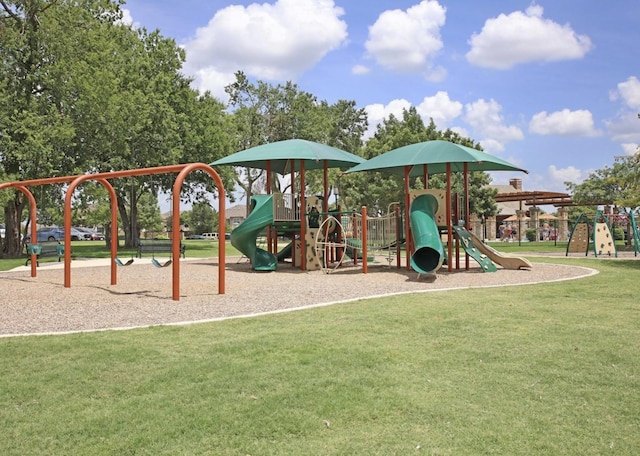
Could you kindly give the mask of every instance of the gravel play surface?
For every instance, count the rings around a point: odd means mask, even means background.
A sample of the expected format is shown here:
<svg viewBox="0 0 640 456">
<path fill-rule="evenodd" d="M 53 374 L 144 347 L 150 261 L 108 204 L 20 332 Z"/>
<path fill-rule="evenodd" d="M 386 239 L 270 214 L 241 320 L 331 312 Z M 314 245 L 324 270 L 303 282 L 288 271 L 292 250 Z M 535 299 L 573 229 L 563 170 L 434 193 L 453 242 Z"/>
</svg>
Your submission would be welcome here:
<svg viewBox="0 0 640 456">
<path fill-rule="evenodd" d="M 360 267 L 346 266 L 329 275 L 320 271 L 304 272 L 287 264 L 279 266 L 278 272 L 254 272 L 246 262 L 237 263 L 237 258 L 227 258 L 225 294 L 220 296 L 217 285 L 218 266 L 215 258 L 182 260 L 180 264 L 180 301 L 172 301 L 172 267 L 156 268 L 149 261 L 138 260 L 130 266 L 118 268 L 117 285 L 110 285 L 110 270 L 108 260 L 94 261 L 73 260 L 71 270 L 71 288 L 63 288 L 64 273 L 59 264 L 39 267 L 37 277 L 32 278 L 26 268 L 0 273 L 2 292 L 0 299 L 0 336 L 67 332 L 123 328 L 202 321 L 286 310 L 391 294 L 474 287 L 503 286 L 578 278 L 594 274 L 594 270 L 563 265 L 534 263 L 531 270 L 499 270 L 493 273 L 482 273 L 475 263 L 470 263 L 470 270 L 448 273 L 444 267 L 436 276 L 418 276 L 416 272 L 384 265 L 370 266 L 368 274 L 362 274 Z"/>
</svg>

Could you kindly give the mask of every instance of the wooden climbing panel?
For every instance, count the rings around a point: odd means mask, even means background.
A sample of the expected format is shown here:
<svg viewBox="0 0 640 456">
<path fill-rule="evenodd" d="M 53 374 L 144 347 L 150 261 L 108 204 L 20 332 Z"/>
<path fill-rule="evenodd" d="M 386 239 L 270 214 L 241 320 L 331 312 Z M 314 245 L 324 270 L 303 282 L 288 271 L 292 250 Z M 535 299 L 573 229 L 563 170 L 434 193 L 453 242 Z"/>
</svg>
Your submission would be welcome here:
<svg viewBox="0 0 640 456">
<path fill-rule="evenodd" d="M 588 253 L 589 239 L 589 233 L 588 224 L 586 221 L 577 223 L 572 232 L 567 249 L 567 253 Z"/>
</svg>

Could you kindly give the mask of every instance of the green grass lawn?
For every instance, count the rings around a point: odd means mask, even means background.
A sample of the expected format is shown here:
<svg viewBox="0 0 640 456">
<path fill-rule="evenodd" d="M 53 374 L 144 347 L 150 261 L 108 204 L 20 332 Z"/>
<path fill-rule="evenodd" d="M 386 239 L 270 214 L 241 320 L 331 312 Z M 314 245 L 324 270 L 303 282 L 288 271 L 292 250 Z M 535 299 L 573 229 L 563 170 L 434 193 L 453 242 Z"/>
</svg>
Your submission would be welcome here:
<svg viewBox="0 0 640 456">
<path fill-rule="evenodd" d="M 3 433 L 0 449 L 2 455 L 50 454 L 249 455 L 482 455 L 640 455 L 640 307 L 637 284 L 640 261 L 559 257 L 545 261 L 597 267 L 601 274 L 575 281 L 523 286 L 397 296 L 276 315 L 180 327 L 159 327 L 138 330 L 0 339 L 0 421 Z"/>
</svg>

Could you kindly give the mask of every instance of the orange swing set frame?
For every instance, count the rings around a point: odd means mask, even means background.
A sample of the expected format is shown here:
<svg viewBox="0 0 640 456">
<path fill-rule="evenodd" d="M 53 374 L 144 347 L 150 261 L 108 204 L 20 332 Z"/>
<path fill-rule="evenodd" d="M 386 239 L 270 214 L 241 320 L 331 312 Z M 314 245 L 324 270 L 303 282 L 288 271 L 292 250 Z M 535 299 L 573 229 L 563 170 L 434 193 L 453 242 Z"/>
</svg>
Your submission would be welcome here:
<svg viewBox="0 0 640 456">
<path fill-rule="evenodd" d="M 36 179 L 21 181 L 8 182 L 0 184 L 0 190 L 11 188 L 15 189 L 23 193 L 29 202 L 29 214 L 31 226 L 31 239 L 37 239 L 37 209 L 35 199 L 29 187 L 41 185 L 67 183 L 69 184 L 65 197 L 64 214 L 64 239 L 65 245 L 70 245 L 71 239 L 71 204 L 74 191 L 83 182 L 91 180 L 100 183 L 109 192 L 111 209 L 111 239 L 117 241 L 111 243 L 111 285 L 117 285 L 118 214 L 117 207 L 117 197 L 114 189 L 109 180 L 128 177 L 161 174 L 178 173 L 172 188 L 172 231 L 177 234 L 180 230 L 180 195 L 183 182 L 190 173 L 197 170 L 206 172 L 214 181 L 219 193 L 219 216 L 221 220 L 225 220 L 225 200 L 226 196 L 223 182 L 219 175 L 211 166 L 204 163 L 190 163 L 101 173 Z M 177 302 L 180 298 L 180 238 L 174 235 L 172 245 L 172 299 Z M 225 242 L 220 242 L 218 256 L 218 294 L 225 294 Z M 64 288 L 71 288 L 71 252 L 70 248 L 64 248 Z M 36 255 L 32 253 L 31 262 L 31 277 L 37 277 L 37 266 Z M 225 236 L 224 224 L 220 224 L 219 232 L 222 240 Z"/>
</svg>

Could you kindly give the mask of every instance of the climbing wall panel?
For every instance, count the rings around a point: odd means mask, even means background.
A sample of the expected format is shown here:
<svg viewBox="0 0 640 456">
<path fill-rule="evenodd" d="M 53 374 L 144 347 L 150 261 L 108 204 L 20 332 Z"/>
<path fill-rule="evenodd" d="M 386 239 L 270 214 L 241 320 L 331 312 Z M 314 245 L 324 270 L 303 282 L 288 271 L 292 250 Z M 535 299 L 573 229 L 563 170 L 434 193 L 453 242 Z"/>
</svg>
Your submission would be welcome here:
<svg viewBox="0 0 640 456">
<path fill-rule="evenodd" d="M 600 255 L 604 255 L 615 256 L 616 252 L 614 240 L 610 230 L 606 223 L 595 223 L 594 240 L 594 247 L 596 256 Z"/>
<path fill-rule="evenodd" d="M 574 228 L 568 245 L 567 252 L 570 253 L 583 253 L 587 254 L 589 242 L 589 233 L 588 224 L 585 222 L 578 222 Z"/>
</svg>

